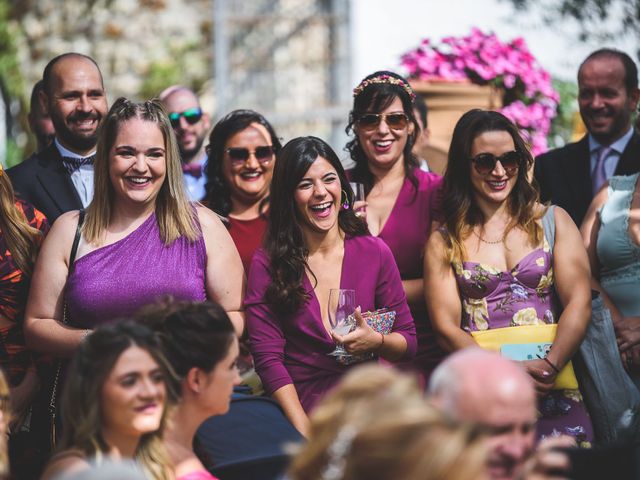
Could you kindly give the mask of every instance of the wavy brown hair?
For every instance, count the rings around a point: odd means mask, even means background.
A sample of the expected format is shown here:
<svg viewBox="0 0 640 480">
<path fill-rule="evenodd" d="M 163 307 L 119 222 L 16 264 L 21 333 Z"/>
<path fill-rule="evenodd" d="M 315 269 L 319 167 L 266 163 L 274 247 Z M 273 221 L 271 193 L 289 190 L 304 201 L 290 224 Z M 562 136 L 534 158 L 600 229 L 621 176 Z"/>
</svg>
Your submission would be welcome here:
<svg viewBox="0 0 640 480">
<path fill-rule="evenodd" d="M 506 131 L 513 140 L 516 150 L 521 154 L 522 162 L 518 170 L 515 184 L 508 198 L 508 211 L 511 217 L 505 233 L 518 226 L 527 233 L 529 241 L 534 245 L 538 245 L 542 240 L 543 234 L 542 229 L 538 223 L 544 212 L 537 211 L 536 206 L 539 199 L 539 194 L 535 180 L 529 182 L 528 173 L 534 161 L 530 151 L 519 133 L 517 128 L 509 119 L 499 112 L 474 109 L 464 114 L 457 123 L 454 130 L 448 156 L 448 162 L 444 177 L 442 210 L 446 229 L 445 236 L 450 248 L 450 259 L 457 262 L 464 260 L 466 253 L 463 243 L 471 234 L 474 227 L 484 222 L 484 215 L 474 200 L 474 190 L 471 180 L 471 153 L 474 140 L 480 135 L 486 132 L 499 131 Z"/>
<path fill-rule="evenodd" d="M 271 205 L 264 245 L 270 261 L 270 272 L 273 281 L 266 290 L 266 299 L 277 313 L 288 315 L 294 313 L 308 298 L 303 285 L 308 253 L 294 197 L 297 186 L 315 160 L 320 157 L 324 158 L 335 168 L 344 194 L 349 205 L 353 205 L 354 196 L 339 158 L 327 143 L 317 137 L 310 136 L 296 138 L 287 143 L 277 155 L 271 189 Z M 369 234 L 366 225 L 357 217 L 352 209 L 341 209 L 338 215 L 338 222 L 340 230 L 349 236 L 357 236 Z"/>
<path fill-rule="evenodd" d="M 18 269 L 22 271 L 24 275 L 31 276 L 39 248 L 42 241 L 43 235 L 39 230 L 31 226 L 20 209 L 16 205 L 16 200 L 12 184 L 0 165 L 0 232 L 3 236 L 5 240 L 10 253 Z"/>
<path fill-rule="evenodd" d="M 109 173 L 110 153 L 122 124 L 134 118 L 156 124 L 164 137 L 165 146 L 166 176 L 155 202 L 155 212 L 161 238 L 166 246 L 183 236 L 194 242 L 200 235 L 200 230 L 197 224 L 195 211 L 189 202 L 185 192 L 180 158 L 176 139 L 165 110 L 160 101 L 154 100 L 137 103 L 122 97 L 115 101 L 100 127 L 94 169 L 94 197 L 87 209 L 86 220 L 82 228 L 84 236 L 89 243 L 100 245 L 111 218 L 115 196 Z"/>
</svg>

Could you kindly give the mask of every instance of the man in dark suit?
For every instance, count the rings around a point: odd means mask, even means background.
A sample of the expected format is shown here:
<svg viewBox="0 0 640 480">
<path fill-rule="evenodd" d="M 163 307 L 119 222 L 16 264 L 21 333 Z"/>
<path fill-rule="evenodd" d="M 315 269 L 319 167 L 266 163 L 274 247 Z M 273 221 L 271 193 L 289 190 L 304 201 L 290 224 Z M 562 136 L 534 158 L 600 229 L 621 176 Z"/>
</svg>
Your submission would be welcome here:
<svg viewBox="0 0 640 480">
<path fill-rule="evenodd" d="M 607 179 L 614 175 L 628 175 L 640 171 L 640 135 L 631 126 L 631 117 L 638 104 L 639 96 L 637 66 L 627 54 L 613 49 L 600 49 L 590 54 L 581 65 L 578 72 L 578 101 L 581 116 L 588 132 L 581 140 L 543 154 L 536 159 L 534 175 L 540 186 L 542 201 L 559 205 L 567 211 L 579 227 L 593 197 Z"/>
<path fill-rule="evenodd" d="M 101 73 L 95 61 L 89 57 L 78 53 L 65 53 L 51 60 L 43 72 L 43 89 L 40 93 L 40 103 L 44 113 L 50 116 L 55 128 L 55 139 L 47 148 L 33 155 L 7 172 L 18 195 L 44 213 L 51 223 L 63 213 L 85 207 L 90 203 L 93 196 L 93 160 L 95 153 L 98 127 L 107 113 L 108 106 Z"/>
</svg>

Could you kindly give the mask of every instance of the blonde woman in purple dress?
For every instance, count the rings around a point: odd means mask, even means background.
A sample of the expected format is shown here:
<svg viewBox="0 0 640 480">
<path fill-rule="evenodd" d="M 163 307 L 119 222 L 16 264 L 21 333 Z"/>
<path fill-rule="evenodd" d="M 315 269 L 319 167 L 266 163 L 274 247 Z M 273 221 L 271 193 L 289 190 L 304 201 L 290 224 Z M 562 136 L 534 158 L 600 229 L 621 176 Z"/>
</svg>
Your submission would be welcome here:
<svg viewBox="0 0 640 480">
<path fill-rule="evenodd" d="M 593 436 L 590 421 L 578 390 L 556 390 L 554 386 L 558 373 L 571 359 L 584 337 L 591 313 L 591 296 L 588 260 L 578 230 L 566 212 L 559 207 L 549 213 L 555 216 L 556 232 L 552 251 L 540 223 L 547 210 L 538 201 L 538 190 L 528 181 L 527 173 L 533 161 L 530 152 L 512 122 L 498 112 L 473 110 L 463 115 L 454 130 L 444 182 L 443 203 L 444 224 L 439 233 L 430 237 L 425 254 L 425 293 L 429 312 L 441 344 L 449 351 L 477 345 L 469 332 L 513 326 L 558 323 L 557 335 L 546 358 L 539 358 L 521 362 L 538 390 L 540 417 L 537 434 L 541 437 L 557 434 L 570 434 L 582 445 L 589 445 Z"/>
</svg>

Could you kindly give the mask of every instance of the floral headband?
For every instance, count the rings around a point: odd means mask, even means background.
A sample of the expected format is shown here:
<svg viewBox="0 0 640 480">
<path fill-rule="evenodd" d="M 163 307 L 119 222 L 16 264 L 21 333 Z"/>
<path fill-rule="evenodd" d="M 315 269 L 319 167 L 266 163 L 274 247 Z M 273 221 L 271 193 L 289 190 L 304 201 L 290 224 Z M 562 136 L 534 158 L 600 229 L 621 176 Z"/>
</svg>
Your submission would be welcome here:
<svg viewBox="0 0 640 480">
<path fill-rule="evenodd" d="M 363 80 L 353 91 L 353 96 L 356 97 L 367 87 L 374 84 L 387 84 L 396 85 L 404 89 L 405 91 L 410 97 L 412 101 L 415 99 L 415 94 L 409 84 L 403 80 L 387 74 L 382 74 L 377 76 Z"/>
</svg>

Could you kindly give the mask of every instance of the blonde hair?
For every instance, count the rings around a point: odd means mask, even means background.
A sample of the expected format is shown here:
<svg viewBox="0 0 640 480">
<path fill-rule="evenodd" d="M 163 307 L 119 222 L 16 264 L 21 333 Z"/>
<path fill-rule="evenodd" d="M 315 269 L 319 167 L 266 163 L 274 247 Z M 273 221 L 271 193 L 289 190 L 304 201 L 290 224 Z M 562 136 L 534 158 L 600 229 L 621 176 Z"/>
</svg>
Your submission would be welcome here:
<svg viewBox="0 0 640 480">
<path fill-rule="evenodd" d="M 346 460 L 342 480 L 390 480 L 398 478 L 405 480 L 477 480 L 484 472 L 487 459 L 487 447 L 483 437 L 478 428 L 468 425 L 457 424 L 449 421 L 429 408 L 426 404 L 420 409 L 413 408 L 391 411 L 386 415 L 375 417 L 357 433 L 345 457 Z"/>
<path fill-rule="evenodd" d="M 309 441 L 293 460 L 289 473 L 292 480 L 394 480 L 398 478 L 405 480 L 476 480 L 484 473 L 487 456 L 487 449 L 483 437 L 475 427 L 455 423 L 447 419 L 427 403 L 413 378 L 394 370 L 376 365 L 357 367 L 346 375 L 343 382 L 320 404 L 312 415 Z"/>
<path fill-rule="evenodd" d="M 7 381 L 2 369 L 0 369 L 0 397 L 2 397 L 2 403 L 3 407 L 2 414 L 2 422 L 4 422 L 4 431 L 8 433 L 9 425 L 12 419 L 9 401 L 10 391 Z M 0 478 L 8 478 L 10 471 L 10 467 L 8 449 L 7 435 L 3 435 L 0 439 Z"/>
<path fill-rule="evenodd" d="M 16 200 L 13 188 L 8 177 L 0 164 L 0 231 L 3 235 L 14 262 L 18 268 L 27 276 L 31 276 L 38 251 L 40 245 L 43 237 L 42 232 L 30 225 L 21 209 L 16 206 Z"/>
<path fill-rule="evenodd" d="M 417 405 L 421 407 L 425 404 L 416 380 L 412 377 L 398 372 L 390 368 L 377 365 L 364 365 L 353 369 L 345 375 L 341 382 L 316 408 L 311 418 L 309 441 L 293 460 L 290 473 L 292 479 L 297 480 L 318 479 L 329 462 L 329 448 L 335 441 L 343 427 L 348 423 L 356 428 L 367 423 L 374 416 L 384 411 L 393 412 L 400 405 Z"/>
<path fill-rule="evenodd" d="M 160 101 L 154 99 L 140 103 L 136 103 L 122 97 L 113 104 L 99 130 L 96 156 L 94 166 L 94 197 L 87 209 L 86 221 L 83 226 L 83 234 L 89 243 L 100 245 L 110 221 L 114 202 L 114 192 L 109 173 L 110 153 L 116 139 L 119 129 L 123 123 L 134 118 L 154 123 L 158 126 L 164 137 L 166 154 L 166 177 L 156 200 L 155 211 L 161 237 L 165 245 L 169 245 L 178 238 L 183 236 L 194 242 L 201 234 L 195 218 L 196 212 L 189 202 L 184 189 L 180 158 L 176 139 L 165 110 Z"/>
</svg>

